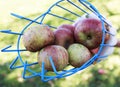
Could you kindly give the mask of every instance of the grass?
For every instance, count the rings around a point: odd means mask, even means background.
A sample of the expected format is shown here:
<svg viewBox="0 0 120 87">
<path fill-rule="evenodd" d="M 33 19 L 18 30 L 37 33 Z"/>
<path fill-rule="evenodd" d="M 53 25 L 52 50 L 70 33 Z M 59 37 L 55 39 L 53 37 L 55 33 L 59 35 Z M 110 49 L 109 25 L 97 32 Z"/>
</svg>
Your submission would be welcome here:
<svg viewBox="0 0 120 87">
<path fill-rule="evenodd" d="M 108 57 L 108 59 L 101 62 L 95 65 L 93 65 L 89 67 L 81 72 L 79 72 L 69 77 L 55 80 L 48 82 L 45 83 L 41 82 L 40 78 L 38 77 L 25 80 L 22 77 L 22 73 L 23 69 L 19 69 L 11 70 L 10 71 L 9 66 L 11 62 L 17 55 L 16 53 L 5 53 L 1 52 L 0 55 L 0 87 L 34 87 L 32 86 L 37 87 L 120 87 L 120 68 L 119 70 L 120 62 L 120 50 L 119 48 L 115 48 L 115 50 L 113 54 Z M 49 6 L 57 0 L 42 0 L 44 1 L 36 0 L 17 0 L 13 2 L 12 2 L 9 0 L 1 0 L 0 3 L 1 8 L 0 9 L 2 13 L 0 15 L 0 30 L 5 29 L 11 29 L 12 31 L 19 32 L 22 30 L 25 25 L 29 23 L 28 21 L 15 18 L 11 16 L 10 15 L 11 12 L 14 12 L 19 14 L 30 18 L 33 19 L 38 16 L 40 15 L 47 10 Z M 119 4 L 119 0 L 99 0 L 93 1 L 91 0 L 92 3 L 98 8 L 100 12 L 106 16 L 110 21 L 112 21 L 114 27 L 118 30 L 117 34 L 117 38 L 119 38 L 120 36 L 120 19 L 119 21 L 120 15 Z M 12 35 L 8 35 L 0 33 L 0 49 L 10 44 L 13 44 L 12 49 L 16 48 L 17 36 Z M 57 19 L 55 17 L 47 16 L 49 17 L 45 18 L 44 22 L 48 24 L 57 26 L 63 23 L 71 23 L 69 22 Z M 36 61 L 36 54 L 32 54 L 32 53 L 31 53 L 28 52 L 20 54 L 24 57 L 24 61 L 26 60 L 30 62 L 35 61 Z M 58 10 L 60 11 L 54 11 L 58 14 L 63 15 L 66 17 L 70 17 L 72 20 L 76 19 L 76 18 L 68 13 L 64 12 L 62 14 L 62 11 Z M 99 69 L 103 69 L 106 73 L 102 75 L 98 73 L 98 71 Z M 115 5 L 111 6 L 113 2 L 114 4 Z M 58 9 L 54 9 L 53 11 L 56 10 Z M 16 64 L 19 64 L 19 60 L 18 63 Z M 34 67 L 37 68 L 39 67 Z"/>
</svg>

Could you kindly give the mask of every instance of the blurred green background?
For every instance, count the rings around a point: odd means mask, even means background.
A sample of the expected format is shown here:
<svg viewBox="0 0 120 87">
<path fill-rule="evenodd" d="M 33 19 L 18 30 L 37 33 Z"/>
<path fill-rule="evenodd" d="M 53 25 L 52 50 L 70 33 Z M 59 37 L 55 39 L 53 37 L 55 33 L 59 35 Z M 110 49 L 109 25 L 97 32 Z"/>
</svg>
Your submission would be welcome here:
<svg viewBox="0 0 120 87">
<path fill-rule="evenodd" d="M 79 72 L 71 76 L 66 78 L 58 79 L 47 82 L 41 82 L 40 78 L 38 77 L 30 79 L 24 80 L 22 77 L 22 71 L 24 70 L 20 69 L 11 70 L 10 71 L 9 66 L 11 62 L 16 56 L 18 54 L 14 53 L 4 53 L 0 52 L 0 87 L 47 87 L 120 87 L 120 50 L 119 48 L 115 48 L 115 50 L 113 54 L 109 56 L 107 60 L 101 62 L 95 65 L 93 65 L 89 67 L 81 72 Z M 19 32 L 27 23 L 28 25 L 28 21 L 18 19 L 10 15 L 11 12 L 13 12 L 24 16 L 33 19 L 38 16 L 45 12 L 56 0 L 13 0 L 15 1 L 7 0 L 0 0 L 0 30 L 5 29 L 11 29 L 12 31 Z M 99 11 L 111 21 L 113 25 L 117 30 L 117 38 L 120 38 L 120 1 L 118 0 L 89 0 Z M 1 33 L 0 34 L 0 49 L 10 44 L 13 44 L 13 50 L 16 46 L 17 36 L 13 35 L 9 35 Z M 31 59 L 36 56 L 35 55 L 31 53 L 24 53 L 22 54 L 28 61 L 35 60 L 36 62 L 36 59 Z M 63 22 L 59 20 L 58 22 L 54 22 L 57 20 L 50 18 L 52 17 L 48 17 L 48 19 L 46 19 L 46 23 L 51 24 L 52 24 L 52 22 L 56 25 L 57 25 Z M 64 12 L 63 11 L 62 15 L 66 16 L 64 17 L 71 16 L 72 19 L 76 19 L 75 18 L 68 14 Z M 105 74 L 100 74 L 99 72 L 101 69 L 104 73 Z M 61 12 L 57 10 L 57 12 L 61 14 Z M 64 5 L 67 6 L 67 4 Z M 77 0 L 73 0 L 75 1 Z"/>
</svg>

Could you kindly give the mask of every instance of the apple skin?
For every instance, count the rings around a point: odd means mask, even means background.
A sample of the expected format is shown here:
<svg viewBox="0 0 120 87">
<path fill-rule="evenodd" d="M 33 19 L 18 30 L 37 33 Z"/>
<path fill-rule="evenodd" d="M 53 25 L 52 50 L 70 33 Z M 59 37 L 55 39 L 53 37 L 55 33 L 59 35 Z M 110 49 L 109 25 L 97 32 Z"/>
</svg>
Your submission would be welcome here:
<svg viewBox="0 0 120 87">
<path fill-rule="evenodd" d="M 55 45 L 59 45 L 62 46 L 67 49 L 69 46 L 69 45 L 74 43 L 74 37 L 73 33 L 69 30 L 65 28 L 59 28 L 54 31 L 55 40 L 54 44 L 55 42 Z"/>
<path fill-rule="evenodd" d="M 93 18 L 87 18 L 83 20 L 81 21 L 83 22 L 79 22 L 76 27 L 75 30 L 74 35 L 77 42 L 82 44 L 86 46 L 88 49 L 92 49 L 97 48 L 100 44 L 102 40 L 102 25 L 101 21 L 98 20 Z"/>
<path fill-rule="evenodd" d="M 100 21 L 100 19 L 98 18 L 99 17 L 92 13 L 90 14 L 85 14 L 78 18 L 73 24 L 74 28 L 75 27 L 81 22 L 86 19 L 90 19 L 88 18 L 92 19 L 95 19 Z M 110 34 L 106 33 L 105 40 L 105 44 L 110 38 Z M 110 29 L 109 25 L 105 23 L 106 24 L 104 24 L 107 31 L 108 31 L 109 33 Z M 107 21 L 109 22 L 108 19 Z"/>
<path fill-rule="evenodd" d="M 84 45 L 76 43 L 75 43 L 71 45 L 70 45 L 68 49 L 69 59 L 69 63 L 74 67 L 80 67 L 81 66 L 91 58 L 91 54 L 87 47 L 84 46 Z"/>
<path fill-rule="evenodd" d="M 53 71 L 53 69 L 50 62 L 49 57 L 51 56 L 53 61 L 57 71 L 58 69 L 59 71 L 64 69 L 68 64 L 69 58 L 68 57 L 68 53 L 66 49 L 64 47 L 56 45 L 52 45 L 48 46 L 40 50 L 40 52 L 38 52 L 38 62 L 40 65 L 41 67 L 43 61 L 45 64 L 45 69 L 49 71 Z"/>
<path fill-rule="evenodd" d="M 97 18 L 99 17 L 92 13 L 90 14 L 84 14 L 80 17 L 76 19 L 74 23 L 71 25 L 76 26 L 77 26 L 78 23 L 87 18 L 88 19 L 89 18 L 93 18 L 99 20 L 101 19 Z"/>
<path fill-rule="evenodd" d="M 35 52 L 40 50 L 42 48 L 46 46 L 54 43 L 54 39 L 55 39 L 53 31 L 46 25 L 39 25 L 31 27 L 25 32 L 24 33 L 22 39 L 23 37 L 23 43 L 26 49 L 27 50 L 31 52 Z"/>
<path fill-rule="evenodd" d="M 90 51 L 93 55 L 98 53 L 99 49 L 99 47 L 98 47 L 94 49 L 91 49 Z"/>
<path fill-rule="evenodd" d="M 74 32 L 75 28 L 73 25 L 67 24 L 63 24 L 59 26 L 58 29 L 60 28 L 64 28 L 70 30 L 72 32 Z"/>
</svg>

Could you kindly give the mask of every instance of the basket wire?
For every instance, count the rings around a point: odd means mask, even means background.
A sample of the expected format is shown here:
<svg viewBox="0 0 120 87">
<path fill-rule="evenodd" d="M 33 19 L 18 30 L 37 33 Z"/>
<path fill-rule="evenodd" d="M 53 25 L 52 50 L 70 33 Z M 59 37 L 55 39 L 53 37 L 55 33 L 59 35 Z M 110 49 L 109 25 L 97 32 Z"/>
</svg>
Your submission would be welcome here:
<svg viewBox="0 0 120 87">
<path fill-rule="evenodd" d="M 20 53 L 23 52 L 28 51 L 25 49 L 21 49 L 20 46 L 20 40 L 24 32 L 28 27 L 34 23 L 39 24 L 45 24 L 47 23 L 44 23 L 44 21 L 47 15 L 51 15 L 52 16 L 63 20 L 68 21 L 72 23 L 74 22 L 74 20 L 61 16 L 57 14 L 52 13 L 52 11 L 51 10 L 56 6 L 64 10 L 65 11 L 69 12 L 70 14 L 75 16 L 77 17 L 81 17 L 80 14 L 78 14 L 74 12 L 69 9 L 65 8 L 64 6 L 60 5 L 60 3 L 65 2 L 66 2 L 72 5 L 84 13 L 89 15 L 90 13 L 85 10 L 80 6 L 76 4 L 75 4 L 73 0 L 59 0 L 53 4 L 46 12 L 34 19 L 33 20 L 29 18 L 13 13 L 11 13 L 11 15 L 21 19 L 26 19 L 24 20 L 30 21 L 22 30 L 20 33 L 11 31 L 12 30 L 1 30 L 0 32 L 8 34 L 11 34 L 18 35 L 17 45 L 16 49 L 11 49 L 12 47 L 12 45 L 9 45 L 2 49 L 1 52 L 14 52 L 18 54 L 18 56 L 14 59 L 10 65 L 10 69 L 24 68 L 23 69 L 23 73 L 22 75 L 24 79 L 28 79 L 31 78 L 38 76 L 40 77 L 43 82 L 44 82 L 55 79 L 56 78 L 63 78 L 71 75 L 74 74 L 79 71 L 84 69 L 93 64 L 97 59 L 102 58 L 104 58 L 110 55 L 106 55 L 100 56 L 100 54 L 102 51 L 103 47 L 107 46 L 112 47 L 114 46 L 107 44 L 104 43 L 105 39 L 105 34 L 107 33 L 114 36 L 114 35 L 110 33 L 110 32 L 105 29 L 104 24 L 105 23 L 109 25 L 111 27 L 113 26 L 106 21 L 106 20 L 92 4 L 86 0 L 75 0 L 79 3 L 84 7 L 88 9 L 88 10 L 96 15 L 101 20 L 102 26 L 102 34 L 103 32 L 102 40 L 98 53 L 97 53 L 89 60 L 80 67 L 76 68 L 72 68 L 68 70 L 57 71 L 51 56 L 49 58 L 51 64 L 54 72 L 55 74 L 56 75 L 52 75 L 50 76 L 45 74 L 49 71 L 45 70 L 45 63 L 43 62 L 42 61 L 41 72 L 37 72 L 29 68 L 31 66 L 39 64 L 37 63 L 39 62 L 34 62 L 29 64 L 27 61 L 23 61 L 21 56 Z M 56 29 L 56 26 L 48 24 L 47 25 L 50 27 L 54 29 Z M 16 61 L 17 62 L 19 61 L 22 63 L 19 65 L 15 66 Z M 26 76 L 28 75 L 25 74 L 28 72 L 32 73 L 31 74 L 31 75 Z M 39 22 L 37 21 L 40 20 Z M 98 60 L 97 62 L 99 62 Z"/>
</svg>

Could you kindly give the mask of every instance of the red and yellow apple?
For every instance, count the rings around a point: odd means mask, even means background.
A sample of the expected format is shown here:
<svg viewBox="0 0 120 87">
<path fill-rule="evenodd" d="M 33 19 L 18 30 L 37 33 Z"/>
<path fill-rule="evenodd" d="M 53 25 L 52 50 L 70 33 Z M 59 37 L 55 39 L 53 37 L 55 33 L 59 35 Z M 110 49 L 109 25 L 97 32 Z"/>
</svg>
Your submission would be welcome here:
<svg viewBox="0 0 120 87">
<path fill-rule="evenodd" d="M 75 43 L 71 45 L 70 45 L 68 49 L 69 58 L 69 62 L 72 66 L 76 67 L 80 67 L 81 66 L 91 58 L 91 53 L 88 49 L 88 48 L 81 44 Z"/>
<path fill-rule="evenodd" d="M 26 32 L 24 32 L 22 39 L 23 37 L 23 43 L 26 49 L 27 50 L 31 52 L 35 52 L 40 50 L 41 48 L 54 43 L 54 37 L 55 39 L 53 31 L 50 29 L 51 28 L 46 25 L 37 25 L 39 26 L 34 26 L 30 27 Z"/>
<path fill-rule="evenodd" d="M 63 24 L 59 26 L 58 29 L 63 28 L 70 30 L 72 32 L 74 32 L 75 28 L 73 25 L 69 24 Z"/>
<path fill-rule="evenodd" d="M 93 18 L 87 18 L 78 23 L 75 29 L 74 35 L 77 42 L 82 44 L 88 48 L 91 49 L 97 48 L 100 44 L 102 40 L 102 25 L 101 21 Z"/>
<path fill-rule="evenodd" d="M 42 49 L 38 52 L 38 62 L 40 65 L 41 66 L 42 66 L 42 62 L 46 63 L 45 64 L 45 69 L 49 71 L 53 71 L 53 69 L 49 59 L 51 55 L 54 64 L 56 68 L 56 70 L 63 70 L 68 64 L 69 58 L 68 57 L 68 53 L 66 49 L 64 47 L 56 45 L 51 45 L 49 46 L 48 46 Z"/>
</svg>

